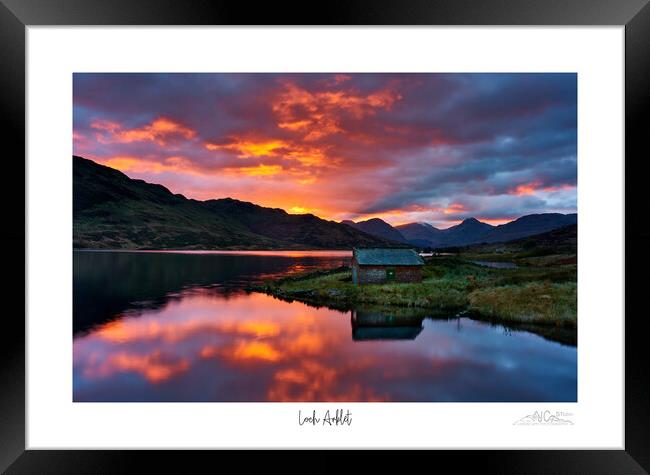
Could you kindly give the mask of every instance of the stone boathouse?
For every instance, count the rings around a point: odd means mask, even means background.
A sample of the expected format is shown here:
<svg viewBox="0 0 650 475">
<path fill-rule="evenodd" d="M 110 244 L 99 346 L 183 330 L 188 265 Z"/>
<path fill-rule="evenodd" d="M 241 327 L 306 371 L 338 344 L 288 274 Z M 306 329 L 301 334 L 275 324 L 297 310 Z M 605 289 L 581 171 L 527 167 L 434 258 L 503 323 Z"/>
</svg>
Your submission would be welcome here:
<svg viewBox="0 0 650 475">
<path fill-rule="evenodd" d="M 354 285 L 373 283 L 406 282 L 420 282 L 422 278 L 422 268 L 424 262 L 414 249 L 385 248 L 376 248 L 360 249 L 354 248 L 351 266 L 352 270 L 352 277 Z"/>
</svg>

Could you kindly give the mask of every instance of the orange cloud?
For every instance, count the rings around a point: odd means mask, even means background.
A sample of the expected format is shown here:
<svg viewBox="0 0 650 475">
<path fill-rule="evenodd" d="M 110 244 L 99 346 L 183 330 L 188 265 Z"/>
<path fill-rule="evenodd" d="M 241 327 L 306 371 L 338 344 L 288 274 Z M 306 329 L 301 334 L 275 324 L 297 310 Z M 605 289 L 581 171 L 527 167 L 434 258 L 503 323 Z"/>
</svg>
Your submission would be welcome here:
<svg viewBox="0 0 650 475">
<path fill-rule="evenodd" d="M 233 364 L 240 365 L 247 365 L 253 363 L 269 363 L 278 361 L 284 356 L 281 352 L 268 342 L 253 340 L 239 340 L 236 344 L 228 346 L 221 346 L 207 345 L 201 348 L 199 353 L 200 357 L 205 359 L 216 358 L 220 358 Z"/>
<path fill-rule="evenodd" d="M 239 361 L 246 360 L 260 360 L 273 362 L 279 360 L 281 356 L 281 353 L 268 343 L 257 341 L 249 341 L 245 342 L 241 342 L 236 346 L 231 355 L 234 359 Z"/>
<path fill-rule="evenodd" d="M 162 322 L 155 319 L 145 319 L 123 318 L 104 324 L 94 332 L 95 336 L 102 340 L 114 343 L 128 343 L 136 341 L 143 341 L 160 339 L 168 343 L 173 343 L 184 339 L 191 335 L 215 331 L 228 334 L 243 335 L 255 337 L 267 337 L 276 335 L 281 331 L 278 323 L 268 320 L 254 320 L 231 322 L 213 322 L 200 319 L 191 319 L 179 321 L 171 320 L 166 322 Z M 205 300 L 206 305 L 209 300 Z"/>
<path fill-rule="evenodd" d="M 206 143 L 205 147 L 209 150 L 226 150 L 236 152 L 240 158 L 267 156 L 276 155 L 275 150 L 289 147 L 286 143 L 280 140 L 236 140 L 231 143 L 225 144 Z"/>
<path fill-rule="evenodd" d="M 575 188 L 575 185 L 565 184 L 564 185 L 554 186 L 549 186 L 542 188 L 542 191 L 547 192 L 552 192 L 564 190 L 567 190 Z"/>
<path fill-rule="evenodd" d="M 118 123 L 113 121 L 103 120 L 95 120 L 91 122 L 90 127 L 97 130 L 100 130 L 112 133 L 118 131 L 122 126 Z"/>
<path fill-rule="evenodd" d="M 388 401 L 388 397 L 375 395 L 371 388 L 365 388 L 359 383 L 353 383 L 346 387 L 340 385 L 340 381 L 346 373 L 348 374 L 354 369 L 362 369 L 347 365 L 337 368 L 325 365 L 315 360 L 308 359 L 299 362 L 296 367 L 280 370 L 275 373 L 272 386 L 267 391 L 267 400 L 283 402 L 300 401 L 325 401 L 329 402 L 344 401 L 365 401 L 369 402 Z"/>
<path fill-rule="evenodd" d="M 541 181 L 537 180 L 531 182 L 519 185 L 512 189 L 508 190 L 508 194 L 520 196 L 531 195 L 538 191 L 547 192 L 552 192 L 575 188 L 575 186 L 566 184 L 557 186 L 549 186 L 541 187 Z"/>
<path fill-rule="evenodd" d="M 97 162 L 123 172 L 160 174 L 165 172 L 180 173 L 186 173 L 204 177 L 207 173 L 187 158 L 180 156 L 172 156 L 158 162 L 127 156 L 117 156 L 103 159 L 96 158 Z M 263 177 L 277 175 L 282 173 L 285 169 L 280 165 L 269 165 L 261 163 L 255 166 L 233 167 L 222 168 L 222 171 L 231 175 L 239 175 L 255 177 Z M 304 172 L 296 173 L 291 174 L 304 176 L 297 181 L 314 182 Z"/>
<path fill-rule="evenodd" d="M 123 352 L 119 352 L 109 356 L 107 360 L 96 367 L 91 366 L 86 368 L 85 375 L 88 377 L 105 377 L 116 372 L 135 372 L 140 374 L 151 383 L 159 383 L 189 369 L 191 363 L 186 359 L 180 359 L 164 354 L 158 350 L 148 355 L 139 355 Z"/>
<path fill-rule="evenodd" d="M 278 139 L 232 138 L 230 142 L 222 144 L 213 143 L 209 142 L 205 144 L 205 148 L 213 151 L 218 150 L 234 152 L 240 158 L 263 157 L 277 157 L 296 161 L 303 165 L 309 166 L 322 165 L 328 163 L 335 164 L 339 162 L 335 159 L 328 159 L 325 148 L 297 144 Z"/>
<path fill-rule="evenodd" d="M 320 335 L 314 332 L 303 332 L 305 333 L 300 333 L 291 341 L 287 345 L 287 350 L 292 353 L 301 354 L 311 354 L 318 353 L 325 350 L 326 342 L 322 335 Z"/>
<path fill-rule="evenodd" d="M 295 120 L 297 121 L 283 122 L 278 123 L 278 127 L 295 131 L 295 130 L 299 130 L 307 128 L 310 125 L 311 121 L 307 120 Z"/>
<path fill-rule="evenodd" d="M 279 165 L 270 165 L 260 164 L 252 167 L 232 167 L 225 169 L 226 172 L 245 175 L 248 176 L 270 176 L 280 174 L 284 169 Z"/>
<path fill-rule="evenodd" d="M 299 162 L 303 165 L 311 166 L 314 165 L 321 165 L 326 163 L 327 159 L 326 155 L 323 150 L 315 147 L 300 146 L 298 147 L 294 147 L 286 153 L 286 157 L 293 159 Z M 331 160 L 332 163 L 336 163 L 336 160 Z"/>
<path fill-rule="evenodd" d="M 73 142 L 76 148 L 77 147 L 85 147 L 89 145 L 91 143 L 85 135 L 79 132 L 75 131 L 73 133 Z"/>
<path fill-rule="evenodd" d="M 532 195 L 538 189 L 542 182 L 536 181 L 532 182 L 523 184 L 517 186 L 513 189 L 508 190 L 508 194 L 520 196 L 527 195 Z"/>
<path fill-rule="evenodd" d="M 145 141 L 151 141 L 161 145 L 166 145 L 170 140 L 179 139 L 191 139 L 198 135 L 196 131 L 177 122 L 165 117 L 159 117 L 150 123 L 138 128 L 127 129 L 123 128 L 121 124 L 112 121 L 98 120 L 94 121 L 90 124 L 91 128 L 101 131 L 96 136 L 97 140 L 102 143 L 110 143 L 114 142 L 127 143 Z"/>
<path fill-rule="evenodd" d="M 278 127 L 303 134 L 303 139 L 307 141 L 314 141 L 326 136 L 344 132 L 340 122 L 345 114 L 359 120 L 366 116 L 373 115 L 380 109 L 389 110 L 396 101 L 401 99 L 401 95 L 388 89 L 374 92 L 367 95 L 362 95 L 343 90 L 311 92 L 298 86 L 291 82 L 285 81 L 283 90 L 272 101 L 272 109 L 279 119 Z M 340 84 L 350 78 L 340 75 L 335 78 L 335 84 Z"/>
<path fill-rule="evenodd" d="M 217 327 L 220 331 L 229 332 L 240 334 L 251 335 L 257 337 L 264 337 L 275 336 L 280 333 L 280 324 L 274 321 L 249 320 L 251 321 L 229 322 L 225 322 Z"/>
<path fill-rule="evenodd" d="M 443 209 L 443 213 L 447 215 L 467 211 L 467 208 L 463 205 L 459 203 L 453 203 Z"/>
</svg>

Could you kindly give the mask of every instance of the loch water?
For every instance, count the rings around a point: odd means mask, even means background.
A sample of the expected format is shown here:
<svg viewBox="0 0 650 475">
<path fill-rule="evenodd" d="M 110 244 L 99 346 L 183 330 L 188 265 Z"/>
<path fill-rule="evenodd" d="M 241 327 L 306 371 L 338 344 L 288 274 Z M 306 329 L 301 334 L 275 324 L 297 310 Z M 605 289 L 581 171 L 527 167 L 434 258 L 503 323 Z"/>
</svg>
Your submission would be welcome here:
<svg viewBox="0 0 650 475">
<path fill-rule="evenodd" d="M 346 251 L 152 252 L 75 251 L 73 257 L 73 401 L 133 401 L 234 402 L 288 401 L 511 402 L 569 402 L 577 399 L 577 348 L 530 332 L 455 316 L 431 318 L 426 312 L 360 308 L 344 311 L 279 300 L 271 296 L 246 290 L 253 284 L 269 279 L 311 270 L 332 268 L 348 264 L 351 256 Z"/>
</svg>

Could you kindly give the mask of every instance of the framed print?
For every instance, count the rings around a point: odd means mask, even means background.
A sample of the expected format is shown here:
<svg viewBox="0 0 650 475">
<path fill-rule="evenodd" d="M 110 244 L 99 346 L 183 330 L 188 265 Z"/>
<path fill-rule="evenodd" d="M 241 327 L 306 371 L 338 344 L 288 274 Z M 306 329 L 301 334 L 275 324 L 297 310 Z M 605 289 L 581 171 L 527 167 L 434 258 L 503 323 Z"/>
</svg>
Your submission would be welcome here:
<svg viewBox="0 0 650 475">
<path fill-rule="evenodd" d="M 470 450 L 473 463 L 501 473 L 644 473 L 648 468 L 648 377 L 641 310 L 643 251 L 649 244 L 642 217 L 642 174 L 634 157 L 645 134 L 650 9 L 645 1 L 603 2 L 596 8 L 586 2 L 415 2 L 407 8 L 395 2 L 348 2 L 311 19 L 299 15 L 288 24 L 281 6 L 251 11 L 229 3 L 61 2 L 4 2 L 2 8 L 3 120 L 6 139 L 19 152 L 7 157 L 7 182 L 17 188 L 24 175 L 25 208 L 8 204 L 5 245 L 12 269 L 8 295 L 19 294 L 17 275 L 25 276 L 25 322 L 10 311 L 2 373 L 2 468 L 14 473 L 125 470 L 134 461 L 164 460 L 165 466 L 215 458 L 214 449 L 431 449 L 453 462 L 455 450 Z M 25 244 L 24 261 L 12 250 Z"/>
</svg>

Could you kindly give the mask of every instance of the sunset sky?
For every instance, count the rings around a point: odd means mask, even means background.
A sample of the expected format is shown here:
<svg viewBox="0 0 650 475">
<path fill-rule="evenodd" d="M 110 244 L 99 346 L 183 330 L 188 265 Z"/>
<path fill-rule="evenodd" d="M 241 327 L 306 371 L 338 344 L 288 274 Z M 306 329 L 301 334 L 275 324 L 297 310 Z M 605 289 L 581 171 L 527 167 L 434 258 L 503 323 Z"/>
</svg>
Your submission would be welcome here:
<svg viewBox="0 0 650 475">
<path fill-rule="evenodd" d="M 120 170 L 131 177 L 165 185 L 170 191 L 200 200 L 230 197 L 297 213 L 310 213 L 332 220 L 381 218 L 395 225 L 422 220 L 444 229 L 470 216 L 495 225 L 532 212 L 577 212 L 577 76 L 573 74 L 131 74 L 74 73 L 74 153 Z"/>
</svg>

